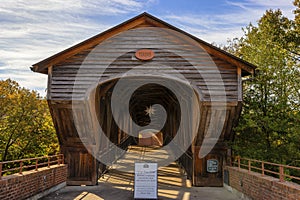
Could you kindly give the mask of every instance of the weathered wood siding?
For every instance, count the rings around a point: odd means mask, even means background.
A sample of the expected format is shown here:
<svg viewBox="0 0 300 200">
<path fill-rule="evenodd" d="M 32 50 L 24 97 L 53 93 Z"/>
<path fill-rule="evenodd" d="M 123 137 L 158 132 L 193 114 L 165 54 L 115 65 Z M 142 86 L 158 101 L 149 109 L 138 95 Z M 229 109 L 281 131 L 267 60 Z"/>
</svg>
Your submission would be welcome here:
<svg viewBox="0 0 300 200">
<path fill-rule="evenodd" d="M 53 66 L 52 77 L 49 83 L 49 94 L 48 98 L 52 100 L 66 100 L 77 99 L 84 98 L 88 87 L 98 81 L 102 75 L 102 80 L 113 78 L 132 69 L 149 71 L 148 70 L 157 71 L 168 74 L 180 73 L 188 80 L 201 89 L 201 101 L 210 101 L 212 96 L 216 99 L 218 96 L 222 96 L 222 85 L 225 88 L 227 101 L 234 102 L 238 101 L 238 86 L 237 67 L 233 66 L 224 60 L 211 55 L 209 56 L 200 46 L 196 46 L 185 38 L 180 37 L 172 32 L 166 31 L 165 29 L 151 28 L 137 28 L 139 29 L 128 30 L 105 41 L 101 46 L 86 50 L 76 55 L 69 58 L 55 66 Z M 147 68 L 143 68 L 141 62 L 134 58 L 135 51 L 141 48 L 153 49 L 155 56 L 153 60 L 147 63 Z M 111 62 L 120 57 L 116 62 Z M 218 79 L 219 73 L 222 79 Z"/>
</svg>

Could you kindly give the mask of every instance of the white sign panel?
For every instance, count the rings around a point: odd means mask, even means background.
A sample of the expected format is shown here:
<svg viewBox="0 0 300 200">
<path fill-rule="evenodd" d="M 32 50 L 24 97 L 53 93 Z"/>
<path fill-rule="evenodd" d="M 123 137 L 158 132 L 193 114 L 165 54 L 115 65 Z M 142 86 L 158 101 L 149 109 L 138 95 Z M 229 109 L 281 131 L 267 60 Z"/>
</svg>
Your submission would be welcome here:
<svg viewBox="0 0 300 200">
<path fill-rule="evenodd" d="M 207 172 L 211 173 L 215 173 L 218 172 L 218 160 L 214 159 L 209 159 L 211 160 L 207 160 Z"/>
<path fill-rule="evenodd" d="M 157 163 L 135 163 L 135 169 L 134 190 L 134 198 L 137 199 L 157 199 Z"/>
</svg>

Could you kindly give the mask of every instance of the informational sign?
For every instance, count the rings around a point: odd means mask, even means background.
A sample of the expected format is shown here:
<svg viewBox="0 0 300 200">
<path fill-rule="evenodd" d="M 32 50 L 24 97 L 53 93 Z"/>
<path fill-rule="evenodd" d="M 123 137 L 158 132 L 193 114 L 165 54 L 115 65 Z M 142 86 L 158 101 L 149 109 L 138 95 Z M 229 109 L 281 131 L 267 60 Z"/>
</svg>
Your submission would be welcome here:
<svg viewBox="0 0 300 200">
<path fill-rule="evenodd" d="M 135 163 L 135 169 L 134 190 L 134 198 L 137 199 L 157 199 L 157 163 Z"/>
<path fill-rule="evenodd" d="M 215 173 L 218 172 L 218 160 L 214 159 L 209 159 L 211 160 L 207 160 L 207 172 L 211 173 Z"/>
</svg>

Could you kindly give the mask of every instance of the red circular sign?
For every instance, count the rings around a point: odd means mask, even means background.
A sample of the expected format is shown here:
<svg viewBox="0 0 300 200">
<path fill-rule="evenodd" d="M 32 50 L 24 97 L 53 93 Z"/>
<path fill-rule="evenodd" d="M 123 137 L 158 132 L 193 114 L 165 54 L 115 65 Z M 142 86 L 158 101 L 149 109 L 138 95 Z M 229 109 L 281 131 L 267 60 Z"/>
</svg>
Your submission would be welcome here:
<svg viewBox="0 0 300 200">
<path fill-rule="evenodd" d="M 137 51 L 136 51 L 135 55 L 137 59 L 145 61 L 153 59 L 154 55 L 154 52 L 152 50 L 148 49 L 141 49 Z"/>
</svg>

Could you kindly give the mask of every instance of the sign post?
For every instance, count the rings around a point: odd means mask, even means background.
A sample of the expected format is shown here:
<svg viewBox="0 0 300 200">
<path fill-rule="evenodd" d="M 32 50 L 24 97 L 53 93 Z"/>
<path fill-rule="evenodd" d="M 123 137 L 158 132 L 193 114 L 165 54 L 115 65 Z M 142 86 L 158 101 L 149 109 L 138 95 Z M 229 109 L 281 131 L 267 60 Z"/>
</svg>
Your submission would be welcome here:
<svg viewBox="0 0 300 200">
<path fill-rule="evenodd" d="M 157 199 L 157 181 L 158 183 L 157 176 L 157 163 L 135 163 L 135 169 L 134 190 L 134 199 Z"/>
</svg>

